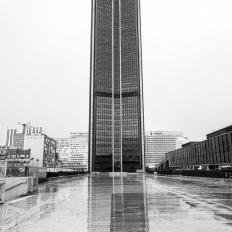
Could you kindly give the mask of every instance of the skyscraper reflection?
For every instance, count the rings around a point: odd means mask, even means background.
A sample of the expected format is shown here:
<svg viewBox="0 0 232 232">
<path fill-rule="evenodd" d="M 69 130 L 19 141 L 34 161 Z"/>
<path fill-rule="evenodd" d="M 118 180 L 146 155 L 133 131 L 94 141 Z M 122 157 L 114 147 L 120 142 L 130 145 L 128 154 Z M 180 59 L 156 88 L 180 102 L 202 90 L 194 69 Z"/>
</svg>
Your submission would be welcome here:
<svg viewBox="0 0 232 232">
<path fill-rule="evenodd" d="M 145 196 L 144 191 L 145 190 L 144 183 L 134 181 L 122 175 L 117 176 L 105 174 L 99 175 L 93 175 L 89 176 L 89 210 L 88 216 L 89 232 L 96 231 L 109 231 L 113 232 L 120 231 L 148 231 L 147 213 Z"/>
</svg>

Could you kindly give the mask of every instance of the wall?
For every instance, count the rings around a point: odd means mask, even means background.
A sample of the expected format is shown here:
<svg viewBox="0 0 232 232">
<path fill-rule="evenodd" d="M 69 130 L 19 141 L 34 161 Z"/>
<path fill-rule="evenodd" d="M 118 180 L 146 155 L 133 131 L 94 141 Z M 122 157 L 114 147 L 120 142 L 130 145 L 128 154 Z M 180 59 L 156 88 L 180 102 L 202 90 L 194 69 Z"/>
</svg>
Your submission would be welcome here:
<svg viewBox="0 0 232 232">
<path fill-rule="evenodd" d="M 25 140 L 25 149 L 31 149 L 31 158 L 34 158 L 33 163 L 31 160 L 30 166 L 32 166 L 32 162 L 33 164 L 33 166 L 37 166 L 37 162 L 36 159 L 39 159 L 38 163 L 38 167 L 43 167 L 43 163 L 44 147 L 44 135 L 39 135 L 35 136 L 27 136 Z"/>
<path fill-rule="evenodd" d="M 4 197 L 5 199 L 4 195 L 5 191 L 4 190 L 5 186 L 5 182 L 0 179 L 0 203 L 1 205 L 4 201 Z"/>
<path fill-rule="evenodd" d="M 28 178 L 28 185 L 27 192 L 28 194 L 33 193 L 38 191 L 38 178 Z"/>
<path fill-rule="evenodd" d="M 25 177 L 8 177 L 6 178 L 5 191 L 5 201 L 13 199 L 21 195 L 26 194 L 27 194 L 27 187 L 28 189 L 27 178 Z"/>
<path fill-rule="evenodd" d="M 8 177 L 6 178 L 5 191 L 5 201 L 14 199 L 22 195 L 31 194 L 29 193 L 37 192 L 38 190 L 38 178 L 32 177 Z"/>
</svg>

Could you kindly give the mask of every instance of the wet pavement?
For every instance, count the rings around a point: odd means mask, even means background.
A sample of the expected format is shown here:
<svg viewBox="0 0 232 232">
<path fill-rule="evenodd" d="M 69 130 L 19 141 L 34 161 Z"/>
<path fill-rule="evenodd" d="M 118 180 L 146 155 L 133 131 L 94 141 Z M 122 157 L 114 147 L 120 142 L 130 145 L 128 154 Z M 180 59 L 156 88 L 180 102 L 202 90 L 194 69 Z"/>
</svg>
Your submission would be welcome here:
<svg viewBox="0 0 232 232">
<path fill-rule="evenodd" d="M 226 182 L 213 180 L 184 178 L 162 177 L 158 177 L 153 175 L 133 174 L 121 175 L 99 174 L 93 174 L 74 177 L 75 178 L 53 180 L 39 186 L 39 193 L 35 195 L 22 198 L 7 202 L 0 206 L 0 231 L 50 231 L 113 232 L 143 232 L 154 231 L 165 232 L 169 231 L 176 232 L 219 232 L 232 231 L 232 182 Z"/>
</svg>

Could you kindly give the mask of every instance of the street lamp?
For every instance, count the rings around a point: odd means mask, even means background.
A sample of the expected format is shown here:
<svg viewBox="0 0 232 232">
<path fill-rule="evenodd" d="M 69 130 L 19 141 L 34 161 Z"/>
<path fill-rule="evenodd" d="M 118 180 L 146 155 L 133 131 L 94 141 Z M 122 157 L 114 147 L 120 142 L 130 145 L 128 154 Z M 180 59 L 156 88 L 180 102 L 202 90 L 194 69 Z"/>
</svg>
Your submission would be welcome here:
<svg viewBox="0 0 232 232">
<path fill-rule="evenodd" d="M 32 161 L 32 165 L 33 167 L 33 162 L 34 158 L 31 158 L 29 162 Z"/>
<path fill-rule="evenodd" d="M 21 155 L 22 167 L 23 165 L 24 167 L 23 162 L 24 157 L 22 156 Z"/>
<path fill-rule="evenodd" d="M 37 167 L 38 167 L 38 163 L 39 159 L 36 159 L 37 163 Z"/>
</svg>

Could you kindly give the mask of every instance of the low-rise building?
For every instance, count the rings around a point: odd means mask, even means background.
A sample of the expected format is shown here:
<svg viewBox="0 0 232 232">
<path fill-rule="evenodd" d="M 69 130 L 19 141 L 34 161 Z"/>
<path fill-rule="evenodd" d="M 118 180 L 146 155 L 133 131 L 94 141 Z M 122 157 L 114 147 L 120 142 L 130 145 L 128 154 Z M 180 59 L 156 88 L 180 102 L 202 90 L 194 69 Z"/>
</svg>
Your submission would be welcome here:
<svg viewBox="0 0 232 232">
<path fill-rule="evenodd" d="M 23 167 L 28 166 L 30 165 L 31 151 L 30 149 L 24 149 L 12 147 L 8 147 L 5 146 L 1 147 L 0 148 L 0 159 L 4 159 L 7 160 L 7 167 Z"/>
<path fill-rule="evenodd" d="M 172 151 L 168 152 L 165 159 L 158 165 L 158 170 L 171 169 L 192 169 L 196 170 L 200 169 L 207 170 L 212 170 L 225 169 L 232 170 L 232 126 L 228 126 L 207 134 L 207 139 L 203 141 L 197 142 L 190 142 L 182 146 L 182 148 Z"/>
<path fill-rule="evenodd" d="M 71 164 L 75 164 L 79 167 L 83 169 L 85 170 L 83 171 L 88 171 L 88 133 L 72 132 L 70 134 L 70 156 L 69 163 Z"/>
<path fill-rule="evenodd" d="M 53 138 L 56 140 L 57 144 L 57 149 L 56 149 L 59 159 L 59 160 L 61 163 L 68 162 L 70 157 L 70 149 L 69 145 L 70 138 Z"/>
<path fill-rule="evenodd" d="M 26 136 L 25 143 L 25 148 L 27 149 L 31 149 L 31 158 L 32 158 L 35 165 L 36 166 L 41 167 L 54 168 L 57 166 L 58 158 L 57 160 L 56 147 L 56 141 L 52 138 L 51 138 L 44 134 L 39 134 L 37 135 L 33 134 L 35 135 L 30 135 Z"/>
<path fill-rule="evenodd" d="M 145 158 L 146 166 L 155 166 L 161 162 L 165 157 L 166 153 L 181 148 L 181 147 L 184 143 L 188 142 L 187 138 L 183 136 L 183 132 L 181 131 L 149 131 L 151 132 L 146 132 L 145 137 Z"/>
</svg>

